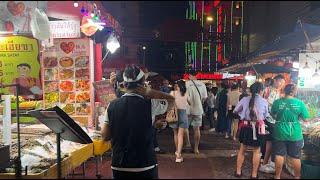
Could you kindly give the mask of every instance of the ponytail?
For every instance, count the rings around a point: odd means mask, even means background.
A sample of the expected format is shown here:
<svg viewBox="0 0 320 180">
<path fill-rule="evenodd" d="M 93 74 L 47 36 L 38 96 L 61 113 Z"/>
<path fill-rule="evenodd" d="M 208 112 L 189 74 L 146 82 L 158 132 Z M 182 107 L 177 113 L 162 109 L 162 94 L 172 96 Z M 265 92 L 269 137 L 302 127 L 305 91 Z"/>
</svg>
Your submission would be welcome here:
<svg viewBox="0 0 320 180">
<path fill-rule="evenodd" d="M 255 99 L 258 93 L 260 93 L 263 89 L 264 88 L 262 83 L 258 82 L 256 82 L 250 86 L 250 90 L 252 95 L 250 100 L 249 103 L 249 107 L 250 113 L 249 112 L 250 119 L 253 121 L 257 121 L 257 119 L 258 121 L 257 116 L 255 109 L 254 111 Z"/>
</svg>

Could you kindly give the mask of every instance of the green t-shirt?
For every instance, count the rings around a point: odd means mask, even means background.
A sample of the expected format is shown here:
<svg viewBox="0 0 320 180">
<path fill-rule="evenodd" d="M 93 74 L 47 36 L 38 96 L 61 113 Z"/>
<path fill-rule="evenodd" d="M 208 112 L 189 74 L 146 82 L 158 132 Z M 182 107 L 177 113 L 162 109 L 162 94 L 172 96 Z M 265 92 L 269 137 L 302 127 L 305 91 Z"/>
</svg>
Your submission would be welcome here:
<svg viewBox="0 0 320 180">
<path fill-rule="evenodd" d="M 301 126 L 299 122 L 299 118 L 305 119 L 309 118 L 309 113 L 305 104 L 301 100 L 294 98 L 281 98 L 273 102 L 273 104 L 271 110 L 271 114 L 275 117 L 276 121 L 273 131 L 273 136 L 276 140 L 285 141 L 295 141 L 302 140 L 303 136 Z"/>
</svg>

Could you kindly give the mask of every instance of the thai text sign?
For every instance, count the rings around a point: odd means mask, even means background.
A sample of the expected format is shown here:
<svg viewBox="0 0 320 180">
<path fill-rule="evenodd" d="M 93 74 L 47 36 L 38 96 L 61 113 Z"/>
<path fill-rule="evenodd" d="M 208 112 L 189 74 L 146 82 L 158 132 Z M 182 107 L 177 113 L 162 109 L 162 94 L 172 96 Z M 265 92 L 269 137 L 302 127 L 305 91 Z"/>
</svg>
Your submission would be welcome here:
<svg viewBox="0 0 320 180">
<path fill-rule="evenodd" d="M 0 37 L 0 83 L 7 85 L 10 84 L 14 84 L 18 83 L 20 86 L 20 94 L 23 96 L 29 96 L 42 97 L 42 90 L 40 80 L 40 64 L 38 58 L 38 42 L 36 39 L 20 36 L 9 36 L 7 37 Z M 10 89 L 6 88 L 7 89 L 1 89 L 0 92 L 4 94 L 15 94 L 15 88 Z"/>
<path fill-rule="evenodd" d="M 64 21 L 50 21 L 51 38 L 79 38 L 80 36 L 80 22 L 78 21 L 71 20 L 68 20 Z"/>
</svg>

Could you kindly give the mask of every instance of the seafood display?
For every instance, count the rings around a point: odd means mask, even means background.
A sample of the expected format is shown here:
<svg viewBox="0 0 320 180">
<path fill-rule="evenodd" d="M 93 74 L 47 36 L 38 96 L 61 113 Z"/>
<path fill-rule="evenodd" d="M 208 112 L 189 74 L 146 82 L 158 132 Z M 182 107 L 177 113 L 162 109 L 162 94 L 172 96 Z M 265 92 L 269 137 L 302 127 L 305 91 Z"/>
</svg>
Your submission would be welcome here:
<svg viewBox="0 0 320 180">
<path fill-rule="evenodd" d="M 64 110 L 67 114 L 71 115 L 75 113 L 75 109 L 74 104 L 66 104 L 66 106 L 65 104 L 63 108 L 62 106 L 62 110 Z"/>
</svg>

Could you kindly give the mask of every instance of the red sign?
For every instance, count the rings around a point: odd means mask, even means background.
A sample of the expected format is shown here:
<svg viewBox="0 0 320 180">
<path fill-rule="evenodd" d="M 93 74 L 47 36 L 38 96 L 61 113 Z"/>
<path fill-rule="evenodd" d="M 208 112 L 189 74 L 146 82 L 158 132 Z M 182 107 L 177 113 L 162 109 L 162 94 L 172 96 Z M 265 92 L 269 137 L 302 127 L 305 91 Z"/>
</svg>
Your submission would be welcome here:
<svg viewBox="0 0 320 180">
<path fill-rule="evenodd" d="M 224 74 L 216 73 L 197 73 L 195 77 L 200 80 L 219 80 L 223 79 L 236 80 L 241 80 L 245 77 L 242 75 L 238 75 L 228 74 L 228 76 L 224 76 Z M 184 80 L 189 79 L 190 74 L 184 74 L 183 77 Z"/>
</svg>

